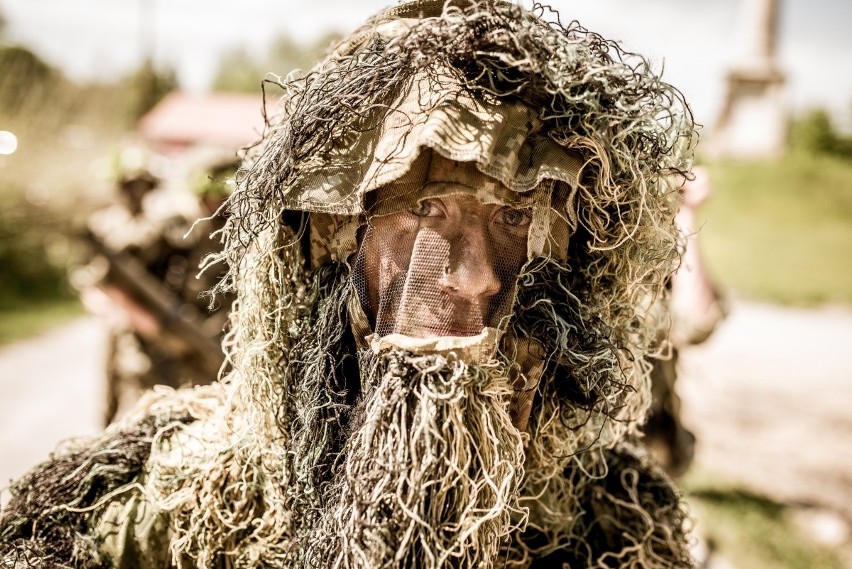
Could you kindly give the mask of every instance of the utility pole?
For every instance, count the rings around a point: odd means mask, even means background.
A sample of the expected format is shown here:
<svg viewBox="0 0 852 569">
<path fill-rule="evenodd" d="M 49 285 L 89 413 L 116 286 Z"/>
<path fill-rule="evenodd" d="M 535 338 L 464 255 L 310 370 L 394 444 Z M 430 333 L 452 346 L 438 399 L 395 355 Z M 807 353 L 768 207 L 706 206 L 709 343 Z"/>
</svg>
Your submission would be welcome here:
<svg viewBox="0 0 852 569">
<path fill-rule="evenodd" d="M 141 60 L 144 62 L 149 62 L 152 68 L 155 56 L 156 24 L 155 4 L 156 0 L 139 0 L 139 35 Z"/>
</svg>

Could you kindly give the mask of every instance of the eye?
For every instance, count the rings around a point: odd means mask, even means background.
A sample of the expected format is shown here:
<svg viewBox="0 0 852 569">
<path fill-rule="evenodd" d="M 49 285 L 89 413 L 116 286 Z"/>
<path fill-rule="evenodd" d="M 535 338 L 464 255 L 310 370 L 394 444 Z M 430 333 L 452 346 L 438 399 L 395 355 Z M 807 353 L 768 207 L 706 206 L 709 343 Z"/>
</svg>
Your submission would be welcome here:
<svg viewBox="0 0 852 569">
<path fill-rule="evenodd" d="M 524 229 L 530 225 L 532 217 L 531 210 L 530 208 L 514 208 L 506 206 L 499 209 L 497 213 L 497 219 L 499 223 L 513 228 Z"/>
<path fill-rule="evenodd" d="M 441 211 L 439 207 L 435 202 L 435 200 L 427 199 L 422 201 L 415 207 L 410 209 L 408 212 L 418 217 L 437 217 L 441 215 Z"/>
</svg>

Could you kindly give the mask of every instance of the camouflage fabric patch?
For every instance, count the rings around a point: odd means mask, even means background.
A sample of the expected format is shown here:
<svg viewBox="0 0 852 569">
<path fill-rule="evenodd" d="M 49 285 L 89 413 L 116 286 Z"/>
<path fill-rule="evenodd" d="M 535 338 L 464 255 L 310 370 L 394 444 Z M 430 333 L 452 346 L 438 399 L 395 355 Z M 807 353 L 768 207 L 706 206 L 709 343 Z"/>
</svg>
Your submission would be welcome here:
<svg viewBox="0 0 852 569">
<path fill-rule="evenodd" d="M 311 262 L 314 267 L 321 266 L 329 262 L 344 262 L 350 254 L 357 249 L 357 231 L 361 223 L 361 216 L 344 216 L 322 213 L 315 213 L 311 215 L 310 228 Z"/>
<path fill-rule="evenodd" d="M 532 109 L 521 103 L 492 98 L 474 99 L 459 86 L 459 82 L 450 75 L 442 79 L 442 89 L 435 90 L 434 78 L 419 74 L 414 76 L 401 96 L 389 105 L 365 114 L 363 130 L 351 133 L 335 146 L 298 166 L 299 173 L 293 186 L 284 189 L 285 205 L 288 209 L 354 215 L 365 212 L 368 193 L 389 185 L 404 193 L 415 189 L 400 179 L 411 170 L 417 171 L 423 148 L 430 148 L 449 160 L 476 163 L 483 174 L 514 192 L 529 192 L 545 180 L 558 180 L 573 188 L 577 186 L 579 173 L 583 164 L 580 158 L 541 132 L 542 122 Z"/>
</svg>

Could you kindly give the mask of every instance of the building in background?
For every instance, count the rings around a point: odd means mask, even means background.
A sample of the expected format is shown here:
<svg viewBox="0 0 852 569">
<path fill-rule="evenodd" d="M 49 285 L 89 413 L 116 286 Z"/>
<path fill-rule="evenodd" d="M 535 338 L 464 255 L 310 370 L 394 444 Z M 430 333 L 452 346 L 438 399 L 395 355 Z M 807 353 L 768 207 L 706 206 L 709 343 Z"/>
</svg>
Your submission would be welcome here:
<svg viewBox="0 0 852 569">
<path fill-rule="evenodd" d="M 199 146 L 216 147 L 233 150 L 259 139 L 263 128 L 263 100 L 259 94 L 219 93 L 192 94 L 176 91 L 169 94 L 140 120 L 138 131 L 143 140 L 147 142 L 155 152 L 170 155 L 178 154 Z"/>
</svg>

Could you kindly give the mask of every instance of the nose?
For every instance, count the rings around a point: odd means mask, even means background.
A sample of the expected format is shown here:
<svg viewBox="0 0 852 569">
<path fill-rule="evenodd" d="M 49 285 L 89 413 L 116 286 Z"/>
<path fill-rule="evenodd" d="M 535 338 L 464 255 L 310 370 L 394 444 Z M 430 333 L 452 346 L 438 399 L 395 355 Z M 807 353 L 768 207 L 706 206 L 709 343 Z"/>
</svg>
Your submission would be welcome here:
<svg viewBox="0 0 852 569">
<path fill-rule="evenodd" d="M 442 291 L 451 296 L 469 301 L 489 298 L 497 294 L 501 288 L 501 283 L 494 271 L 492 249 L 485 228 L 478 225 L 466 227 L 450 242 L 450 253 L 449 264 L 443 275 L 439 280 L 439 285 Z"/>
</svg>

